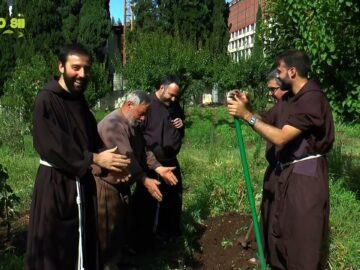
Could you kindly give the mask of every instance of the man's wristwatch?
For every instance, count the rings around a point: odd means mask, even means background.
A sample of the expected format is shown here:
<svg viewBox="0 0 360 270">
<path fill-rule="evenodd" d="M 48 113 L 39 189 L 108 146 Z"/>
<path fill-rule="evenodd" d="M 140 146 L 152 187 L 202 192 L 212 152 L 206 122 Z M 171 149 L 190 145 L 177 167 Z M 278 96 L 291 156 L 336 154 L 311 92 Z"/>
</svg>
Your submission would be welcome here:
<svg viewBox="0 0 360 270">
<path fill-rule="evenodd" d="M 247 121 L 249 125 L 250 127 L 251 125 L 251 127 L 255 125 L 257 119 L 255 114 L 254 113 L 248 121 Z"/>
</svg>

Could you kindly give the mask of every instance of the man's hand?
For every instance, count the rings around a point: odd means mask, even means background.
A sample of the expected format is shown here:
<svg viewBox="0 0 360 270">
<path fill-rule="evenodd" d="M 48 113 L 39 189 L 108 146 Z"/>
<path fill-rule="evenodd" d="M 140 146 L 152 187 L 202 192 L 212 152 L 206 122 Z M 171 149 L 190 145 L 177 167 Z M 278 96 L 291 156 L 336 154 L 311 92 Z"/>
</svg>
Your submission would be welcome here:
<svg viewBox="0 0 360 270">
<path fill-rule="evenodd" d="M 127 168 L 123 169 L 119 172 L 112 171 L 109 173 L 109 177 L 110 175 L 111 179 L 113 179 L 115 183 L 125 183 L 129 181 L 131 176 L 131 175 L 127 169 L 125 169 Z"/>
<path fill-rule="evenodd" d="M 248 100 L 245 94 L 241 94 L 240 96 L 234 96 L 234 98 L 228 100 L 228 106 L 227 104 L 228 110 L 230 115 L 243 119 L 247 121 L 251 118 L 252 114 L 248 109 L 248 107 L 247 109 L 248 103 L 244 103 L 248 101 Z"/>
<path fill-rule="evenodd" d="M 248 92 L 246 91 L 241 91 L 237 89 L 232 89 L 234 90 L 229 91 L 227 95 L 227 103 L 229 103 L 231 101 L 235 101 L 236 99 L 236 97 L 242 101 L 246 106 L 247 109 L 251 111 L 250 96 Z"/>
<path fill-rule="evenodd" d="M 176 177 L 172 171 L 176 169 L 176 167 L 169 167 L 159 166 L 161 167 L 157 167 L 155 170 L 164 180 L 167 184 L 172 185 L 176 185 L 178 181 L 177 177 Z"/>
<path fill-rule="evenodd" d="M 172 120 L 171 121 L 171 122 L 175 128 L 179 129 L 179 128 L 183 127 L 183 122 L 181 118 L 176 118 Z"/>
<path fill-rule="evenodd" d="M 159 202 L 163 201 L 162 200 L 162 195 L 158 187 L 160 184 L 160 182 L 155 179 L 150 178 L 146 177 L 143 182 L 144 185 L 153 198 L 154 198 Z"/>
<path fill-rule="evenodd" d="M 94 153 L 93 156 L 93 162 L 101 167 L 114 171 L 119 172 L 126 168 L 130 163 L 130 161 L 126 156 L 114 153 L 118 147 L 114 147 L 114 148 L 106 150 L 98 154 Z"/>
</svg>

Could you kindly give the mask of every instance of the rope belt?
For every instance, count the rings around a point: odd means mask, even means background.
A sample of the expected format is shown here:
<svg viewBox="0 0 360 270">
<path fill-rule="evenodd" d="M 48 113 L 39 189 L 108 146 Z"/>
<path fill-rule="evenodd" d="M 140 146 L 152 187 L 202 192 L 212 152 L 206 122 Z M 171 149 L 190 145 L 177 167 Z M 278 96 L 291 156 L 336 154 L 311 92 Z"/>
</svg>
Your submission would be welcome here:
<svg viewBox="0 0 360 270">
<path fill-rule="evenodd" d="M 278 162 L 278 166 L 279 166 L 281 170 L 285 170 L 284 169 L 292 164 L 300 162 L 307 160 L 318 158 L 322 156 L 321 154 L 315 154 L 317 155 L 312 155 L 305 157 L 301 159 L 295 160 L 288 162 L 284 163 Z"/>
<path fill-rule="evenodd" d="M 52 167 L 56 168 L 56 167 L 46 161 L 45 161 L 41 159 L 40 160 L 40 164 L 48 167 Z"/>
<path fill-rule="evenodd" d="M 81 190 L 80 181 L 79 177 L 75 177 L 76 181 L 76 185 L 77 193 L 76 201 L 78 206 L 79 229 L 78 228 L 79 234 L 78 252 L 78 256 L 77 269 L 79 270 L 83 270 L 85 269 L 83 265 L 83 249 L 82 245 L 83 241 L 83 231 L 82 216 L 83 218 L 82 208 L 81 203 L 82 205 Z M 40 159 L 40 164 L 49 167 L 57 168 L 56 167 L 44 160 Z"/>
</svg>

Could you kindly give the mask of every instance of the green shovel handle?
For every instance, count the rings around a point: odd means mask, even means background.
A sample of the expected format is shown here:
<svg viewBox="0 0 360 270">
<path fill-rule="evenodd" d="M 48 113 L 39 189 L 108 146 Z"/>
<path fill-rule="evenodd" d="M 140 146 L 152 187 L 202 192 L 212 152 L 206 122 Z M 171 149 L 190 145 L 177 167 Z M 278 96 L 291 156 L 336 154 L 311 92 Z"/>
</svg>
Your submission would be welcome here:
<svg viewBox="0 0 360 270">
<path fill-rule="evenodd" d="M 251 214 L 254 226 L 255 237 L 258 249 L 258 254 L 261 266 L 261 270 L 266 270 L 266 266 L 262 244 L 260 231 L 257 216 L 255 203 L 250 177 L 248 166 L 243 138 L 241 126 L 241 122 L 238 118 L 234 118 L 239 149 L 240 151 L 241 161 L 243 169 L 245 180 L 249 204 L 250 204 Z"/>
</svg>

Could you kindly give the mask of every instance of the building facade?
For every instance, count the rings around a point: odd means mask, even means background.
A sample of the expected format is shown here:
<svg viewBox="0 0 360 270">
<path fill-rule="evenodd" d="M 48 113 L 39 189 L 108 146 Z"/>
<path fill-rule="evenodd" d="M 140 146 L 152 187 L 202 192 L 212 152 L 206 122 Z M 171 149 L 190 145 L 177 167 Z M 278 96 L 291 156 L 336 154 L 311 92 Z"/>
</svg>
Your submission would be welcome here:
<svg viewBox="0 0 360 270">
<path fill-rule="evenodd" d="M 233 0 L 230 4 L 230 11 L 228 20 L 228 24 L 230 31 L 230 38 L 228 46 L 228 52 L 231 56 L 233 60 L 237 62 L 241 58 L 246 58 L 251 55 L 251 51 L 254 45 L 255 38 L 256 20 L 256 16 L 258 8 L 259 0 Z"/>
</svg>

